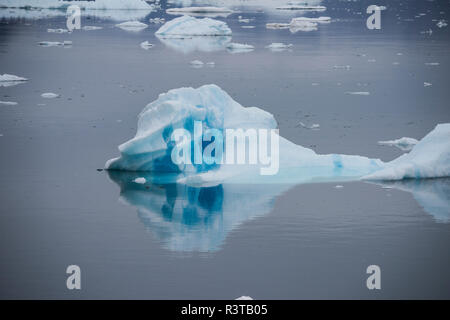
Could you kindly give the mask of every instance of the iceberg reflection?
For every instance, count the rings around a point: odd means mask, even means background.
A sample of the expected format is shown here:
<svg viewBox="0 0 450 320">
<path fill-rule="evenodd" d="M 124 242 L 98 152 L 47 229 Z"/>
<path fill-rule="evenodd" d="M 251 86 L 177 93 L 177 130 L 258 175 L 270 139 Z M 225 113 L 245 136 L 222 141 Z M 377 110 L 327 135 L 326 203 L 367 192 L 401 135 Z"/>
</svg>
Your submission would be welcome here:
<svg viewBox="0 0 450 320">
<path fill-rule="evenodd" d="M 195 51 L 208 52 L 213 52 L 217 51 L 224 50 L 227 45 L 231 40 L 232 36 L 196 36 L 174 37 L 162 37 L 157 35 L 158 39 L 168 47 L 180 52 L 187 54 Z"/>
<path fill-rule="evenodd" d="M 384 187 L 393 188 L 412 193 L 413 197 L 424 210 L 426 212 L 432 216 L 436 222 L 445 223 L 450 223 L 450 178 L 440 178 L 438 179 L 410 179 L 395 181 L 385 181 L 378 183 Z"/>
<path fill-rule="evenodd" d="M 139 219 L 145 226 L 162 244 L 166 248 L 173 251 L 192 252 L 210 252 L 219 250 L 223 244 L 229 232 L 248 220 L 267 214 L 273 208 L 274 200 L 279 194 L 288 189 L 291 185 L 257 185 L 223 184 L 207 187 L 195 187 L 174 183 L 176 176 L 168 174 L 164 175 L 157 175 L 140 172 L 108 171 L 109 176 L 120 188 L 120 200 L 124 203 L 136 207 Z M 144 177 L 147 182 L 143 185 L 132 181 L 139 177 Z"/>
</svg>

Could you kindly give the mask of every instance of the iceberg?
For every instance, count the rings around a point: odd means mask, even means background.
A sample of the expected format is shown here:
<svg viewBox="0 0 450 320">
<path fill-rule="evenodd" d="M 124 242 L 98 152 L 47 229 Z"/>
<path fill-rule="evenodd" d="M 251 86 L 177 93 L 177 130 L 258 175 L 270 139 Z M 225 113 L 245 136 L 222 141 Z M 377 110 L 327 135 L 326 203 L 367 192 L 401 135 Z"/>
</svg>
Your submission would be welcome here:
<svg viewBox="0 0 450 320">
<path fill-rule="evenodd" d="M 155 33 L 155 35 L 161 38 L 168 38 L 173 37 L 178 38 L 182 37 L 203 36 L 232 36 L 232 31 L 225 22 L 220 21 L 209 18 L 198 19 L 192 16 L 184 15 L 184 16 L 176 18 L 167 22 L 158 29 Z"/>
<path fill-rule="evenodd" d="M 426 178 L 450 177 L 450 123 L 436 125 L 435 129 L 428 134 L 414 146 L 410 153 L 405 154 L 390 162 L 384 164 L 383 169 L 363 177 L 363 179 L 372 180 L 400 180 L 409 178 L 413 179 Z"/>
<path fill-rule="evenodd" d="M 311 149 L 300 146 L 280 136 L 275 136 L 279 141 L 279 169 L 275 175 L 259 175 L 262 164 L 209 164 L 203 163 L 175 164 L 170 156 L 176 145 L 170 138 L 175 129 L 185 129 L 193 134 L 195 121 L 201 121 L 205 129 L 211 128 L 219 130 L 232 129 L 269 129 L 277 129 L 277 123 L 273 115 L 257 107 L 244 107 L 232 99 L 227 93 L 217 86 L 212 84 L 196 88 L 184 88 L 174 89 L 160 95 L 157 100 L 147 105 L 139 115 L 136 136 L 119 146 L 120 156 L 106 162 L 105 169 L 110 170 L 138 171 L 175 174 L 175 182 L 193 186 L 200 185 L 214 186 L 224 182 L 231 183 L 303 183 L 317 181 L 342 181 L 364 179 L 376 180 L 385 179 L 392 180 L 408 178 L 429 178 L 450 176 L 450 124 L 440 124 L 416 145 L 411 152 L 387 163 L 380 160 L 357 155 L 326 154 L 322 155 L 316 153 Z"/>
<path fill-rule="evenodd" d="M 84 1 L 52 0 L 2 0 L 0 3 L 0 7 L 13 8 L 35 8 L 58 9 L 64 9 L 71 5 L 76 5 L 83 9 L 92 9 L 99 10 L 116 9 L 139 10 L 147 10 L 153 7 L 144 0 L 100 0 L 92 1 L 88 0 Z"/>
</svg>

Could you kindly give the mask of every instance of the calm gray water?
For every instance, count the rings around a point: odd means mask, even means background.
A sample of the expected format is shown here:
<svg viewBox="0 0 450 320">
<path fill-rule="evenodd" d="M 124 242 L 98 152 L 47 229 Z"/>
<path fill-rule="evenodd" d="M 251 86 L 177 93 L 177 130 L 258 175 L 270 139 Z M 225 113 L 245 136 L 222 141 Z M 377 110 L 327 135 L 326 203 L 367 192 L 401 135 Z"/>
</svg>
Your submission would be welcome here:
<svg viewBox="0 0 450 320">
<path fill-rule="evenodd" d="M 159 25 L 151 24 L 142 32 L 130 32 L 114 27 L 119 22 L 136 18 L 147 23 L 150 17 L 173 18 L 165 14 L 166 3 L 156 12 L 119 12 L 83 13 L 82 24 L 104 27 L 95 31 L 78 30 L 70 34 L 47 33 L 47 28 L 65 28 L 64 11 L 42 12 L 0 9 L 0 74 L 7 73 L 30 78 L 26 83 L 0 88 L 0 101 L 18 101 L 16 106 L 0 105 L 0 298 L 129 299 L 231 299 L 247 294 L 256 299 L 354 299 L 450 298 L 450 181 L 446 179 L 398 182 L 384 185 L 357 182 L 316 184 L 263 186 L 255 185 L 222 185 L 205 189 L 155 183 L 145 186 L 130 183 L 134 174 L 98 172 L 107 160 L 118 155 L 117 146 L 135 135 L 137 114 L 161 93 L 174 88 L 216 83 L 243 106 L 257 106 L 276 115 L 281 135 L 319 153 L 357 154 L 390 161 L 403 153 L 397 148 L 377 145 L 377 141 L 404 137 L 421 138 L 439 123 L 450 122 L 449 91 L 450 42 L 449 27 L 437 28 L 437 21 L 449 18 L 449 1 L 403 1 L 390 4 L 382 13 L 381 30 L 368 30 L 365 25 L 367 1 L 350 2 L 332 0 L 320 2 L 328 8 L 321 14 L 308 13 L 304 16 L 327 15 L 334 19 L 310 32 L 265 29 L 267 22 L 287 22 L 303 13 L 275 10 L 271 0 L 245 6 L 233 0 L 231 7 L 242 11 L 223 18 L 233 31 L 232 41 L 253 44 L 255 51 L 233 55 L 223 48 L 209 53 L 196 45 L 163 43 L 153 35 Z M 381 266 L 383 289 L 370 291 L 366 287 L 366 267 L 373 264 Z M 66 289 L 66 266 L 78 264 L 82 271 L 82 290 Z M 272 52 L 264 47 L 273 42 L 293 43 L 292 51 Z M 71 47 L 39 47 L 38 41 L 74 41 Z M 215 61 L 215 67 L 192 68 L 190 60 Z M 306 124 L 320 124 L 320 130 L 309 130 L 297 125 L 300 121 Z M 57 99 L 44 99 L 40 95 L 46 91 L 61 94 Z M 138 46 L 145 39 L 156 46 L 146 51 Z M 368 96 L 347 95 L 348 91 L 368 91 Z M 239 22 L 238 15 L 252 20 L 247 23 Z M 350 65 L 349 69 L 333 68 Z M 437 66 L 425 65 L 437 61 Z"/>
</svg>

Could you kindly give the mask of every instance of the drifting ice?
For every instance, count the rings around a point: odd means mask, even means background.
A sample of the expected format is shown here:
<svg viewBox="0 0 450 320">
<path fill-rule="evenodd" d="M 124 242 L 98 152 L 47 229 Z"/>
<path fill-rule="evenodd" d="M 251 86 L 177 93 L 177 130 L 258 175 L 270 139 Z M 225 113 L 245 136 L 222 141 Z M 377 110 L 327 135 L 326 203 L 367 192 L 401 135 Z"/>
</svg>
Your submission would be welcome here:
<svg viewBox="0 0 450 320">
<path fill-rule="evenodd" d="M 129 22 L 125 22 L 118 24 L 116 24 L 116 26 L 124 30 L 129 31 L 140 31 L 148 27 L 148 25 L 144 23 L 137 21 L 127 21 Z"/>
<path fill-rule="evenodd" d="M 410 151 L 419 141 L 413 138 L 405 137 L 402 138 L 394 140 L 382 141 L 378 141 L 378 144 L 381 145 L 394 146 L 398 148 L 403 151 Z"/>
<path fill-rule="evenodd" d="M 81 1 L 53 0 L 2 0 L 0 4 L 1 6 L 11 8 L 37 8 L 62 9 L 66 8 L 71 5 L 75 4 L 83 9 L 96 9 L 100 10 L 115 9 L 144 10 L 152 9 L 152 6 L 147 3 L 143 0 L 107 0 L 85 1 Z"/>
<path fill-rule="evenodd" d="M 175 8 L 171 8 L 166 10 L 166 13 L 171 14 L 187 14 L 192 13 L 196 14 L 205 13 L 232 13 L 233 11 L 227 8 L 221 7 L 213 7 L 210 6 L 206 7 L 191 7 Z"/>
<path fill-rule="evenodd" d="M 181 17 L 176 18 L 167 22 L 156 31 L 155 34 L 160 37 L 178 37 L 201 36 L 231 36 L 232 32 L 231 30 L 225 22 L 220 21 L 209 18 L 198 19 L 191 16 L 186 15 Z"/>
</svg>

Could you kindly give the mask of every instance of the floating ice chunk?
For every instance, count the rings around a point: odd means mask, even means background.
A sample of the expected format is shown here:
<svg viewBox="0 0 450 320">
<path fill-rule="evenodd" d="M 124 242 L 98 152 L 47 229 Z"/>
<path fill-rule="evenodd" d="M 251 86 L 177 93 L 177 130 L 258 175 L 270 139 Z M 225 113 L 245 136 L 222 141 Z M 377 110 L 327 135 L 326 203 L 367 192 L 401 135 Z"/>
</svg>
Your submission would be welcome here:
<svg viewBox="0 0 450 320">
<path fill-rule="evenodd" d="M 297 126 L 300 126 L 306 129 L 314 130 L 318 130 L 320 127 L 320 125 L 318 124 L 313 124 L 309 126 L 302 122 L 299 122 Z"/>
<path fill-rule="evenodd" d="M 11 106 L 19 104 L 17 102 L 9 101 L 0 101 L 1 106 L 2 105 L 6 105 Z"/>
<path fill-rule="evenodd" d="M 143 41 L 145 42 L 140 43 L 140 47 L 146 50 L 147 50 L 153 47 L 153 46 L 155 46 L 147 41 Z"/>
<path fill-rule="evenodd" d="M 76 5 L 83 9 L 105 10 L 110 9 L 129 9 L 148 10 L 154 8 L 143 0 L 98 0 L 94 1 L 86 0 L 85 1 L 81 0 L 82 1 L 76 1 Z M 1 0 L 0 6 L 10 8 L 34 8 L 63 9 L 73 4 L 73 1 L 61 0 Z"/>
<path fill-rule="evenodd" d="M 365 176 L 364 179 L 373 180 L 399 180 L 409 178 L 425 178 L 450 177 L 450 123 L 437 125 L 435 129 L 429 133 L 421 140 L 417 143 L 409 153 L 403 155 L 392 161 L 385 164 L 385 168 L 372 174 Z"/>
<path fill-rule="evenodd" d="M 67 33 L 70 31 L 67 29 L 53 29 L 49 28 L 48 30 L 47 28 L 47 32 L 52 33 Z"/>
<path fill-rule="evenodd" d="M 233 43 L 229 43 L 226 47 L 230 53 L 241 53 L 250 52 L 254 50 L 254 46 L 247 44 Z"/>
<path fill-rule="evenodd" d="M 45 98 L 50 99 L 56 98 L 60 96 L 59 94 L 48 92 L 49 93 L 45 93 L 41 94 L 41 97 Z"/>
<path fill-rule="evenodd" d="M 419 142 L 416 139 L 407 137 L 403 137 L 395 140 L 379 141 L 378 142 L 379 145 L 394 146 L 402 150 L 403 151 L 409 151 Z"/>
<path fill-rule="evenodd" d="M 291 33 L 295 33 L 299 31 L 307 32 L 309 31 L 313 31 L 317 30 L 318 23 L 314 22 L 300 20 L 296 20 L 295 18 L 293 19 L 292 19 L 289 25 L 289 30 L 290 28 Z"/>
<path fill-rule="evenodd" d="M 424 82 L 424 87 L 427 87 L 432 86 L 432 83 L 426 82 Z"/>
<path fill-rule="evenodd" d="M 427 62 L 429 63 L 425 63 L 425 65 L 430 66 L 437 66 L 441 63 L 437 62 Z"/>
<path fill-rule="evenodd" d="M 291 20 L 291 24 L 293 22 L 298 22 L 302 21 L 311 22 L 323 23 L 327 23 L 331 22 L 331 17 L 322 16 L 320 17 L 315 18 L 301 17 L 294 18 Z"/>
<path fill-rule="evenodd" d="M 276 7 L 277 10 L 296 10 L 315 11 L 325 11 L 327 7 L 323 6 L 315 6 L 296 4 L 290 4 L 292 5 L 288 5 Z"/>
<path fill-rule="evenodd" d="M 198 19 L 191 16 L 186 15 L 181 17 L 176 18 L 167 22 L 156 31 L 155 34 L 156 36 L 165 38 L 169 37 L 192 36 L 231 36 L 232 32 L 226 23 L 221 21 L 208 18 Z"/>
<path fill-rule="evenodd" d="M 148 27 L 148 25 L 139 21 L 128 21 L 122 23 L 116 24 L 116 27 L 118 27 L 122 29 L 123 30 L 137 32 L 141 31 Z"/>
<path fill-rule="evenodd" d="M 225 17 L 232 13 L 233 11 L 227 8 L 221 7 L 203 6 L 205 7 L 189 7 L 175 8 L 171 8 L 166 10 L 166 13 L 171 14 L 175 14 L 179 15 L 179 14 L 196 16 Z"/>
<path fill-rule="evenodd" d="M 266 26 L 267 29 L 288 29 L 290 26 L 290 24 L 288 23 L 267 23 Z"/>
<path fill-rule="evenodd" d="M 190 62 L 191 66 L 195 68 L 199 68 L 203 67 L 204 63 L 202 61 L 198 60 L 194 60 Z"/>
<path fill-rule="evenodd" d="M 242 296 L 235 299 L 236 300 L 253 300 L 253 298 L 249 296 Z"/>
<path fill-rule="evenodd" d="M 20 77 L 15 75 L 7 74 L 0 75 L 0 87 L 8 87 L 17 85 L 29 80 L 26 78 Z"/>
<path fill-rule="evenodd" d="M 80 29 L 87 31 L 91 31 L 104 29 L 102 28 L 104 27 L 96 26 L 84 26 Z"/>
<path fill-rule="evenodd" d="M 165 23 L 165 18 L 161 18 L 157 17 L 158 18 L 150 18 L 149 21 L 150 23 L 157 24 Z"/>
<path fill-rule="evenodd" d="M 272 43 L 269 45 L 265 47 L 274 51 L 280 51 L 285 50 L 289 48 L 293 47 L 293 44 L 276 43 Z"/>
<path fill-rule="evenodd" d="M 358 92 L 346 92 L 346 94 L 351 95 L 370 95 L 370 92 L 364 91 L 360 91 Z"/>
<path fill-rule="evenodd" d="M 444 20 L 440 20 L 436 25 L 440 28 L 446 27 L 448 25 Z"/>
<path fill-rule="evenodd" d="M 132 181 L 138 184 L 145 184 L 147 182 L 145 178 L 141 177 L 139 177 L 135 179 Z"/>
<path fill-rule="evenodd" d="M 240 27 L 246 29 L 251 29 L 255 28 L 255 26 L 249 25 L 245 25 L 243 26 Z"/>
<path fill-rule="evenodd" d="M 42 41 L 38 43 L 41 46 L 46 47 L 63 46 L 70 46 L 72 45 L 72 41 L 54 42 L 56 41 Z"/>
<path fill-rule="evenodd" d="M 351 66 L 349 65 L 337 65 L 333 66 L 333 69 L 339 69 L 350 70 L 351 68 Z"/>
</svg>

